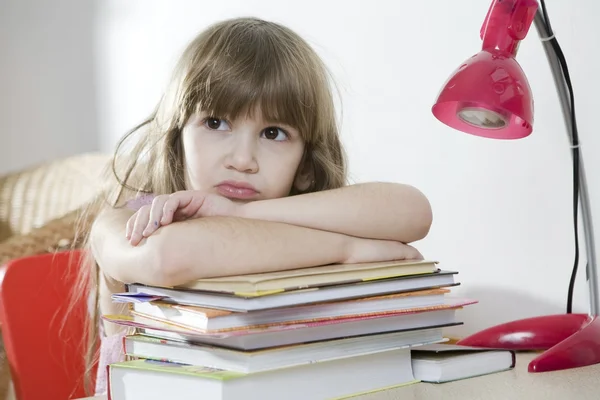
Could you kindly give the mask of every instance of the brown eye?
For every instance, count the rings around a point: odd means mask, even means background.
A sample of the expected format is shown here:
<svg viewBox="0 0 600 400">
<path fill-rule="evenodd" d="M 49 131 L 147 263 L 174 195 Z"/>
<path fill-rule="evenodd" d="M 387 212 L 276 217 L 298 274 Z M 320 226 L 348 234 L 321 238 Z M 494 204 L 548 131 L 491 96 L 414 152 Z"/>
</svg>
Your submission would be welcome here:
<svg viewBox="0 0 600 400">
<path fill-rule="evenodd" d="M 268 127 L 263 130 L 263 134 L 266 139 L 280 141 L 287 139 L 288 137 L 287 133 L 281 129 L 276 127 Z"/>
<path fill-rule="evenodd" d="M 214 130 L 225 130 L 229 129 L 228 124 L 223 120 L 218 118 L 210 117 L 205 119 L 205 123 L 204 123 L 207 128 Z"/>
</svg>

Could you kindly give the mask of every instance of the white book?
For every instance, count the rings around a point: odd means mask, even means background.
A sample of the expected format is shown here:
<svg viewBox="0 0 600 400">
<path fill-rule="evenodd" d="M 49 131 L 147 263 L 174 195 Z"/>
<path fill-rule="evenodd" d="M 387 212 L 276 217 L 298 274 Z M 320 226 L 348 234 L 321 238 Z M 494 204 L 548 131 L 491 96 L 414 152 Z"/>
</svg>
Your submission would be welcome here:
<svg viewBox="0 0 600 400">
<path fill-rule="evenodd" d="M 109 395 L 112 400 L 163 400 L 167 399 L 190 400 L 231 400 L 235 399 L 286 400 L 323 400 L 361 394 L 385 389 L 415 382 L 411 367 L 410 349 L 399 349 L 343 359 L 321 362 L 251 374 L 245 374 L 202 367 L 196 367 L 144 360 L 137 360 L 109 365 Z"/>
<path fill-rule="evenodd" d="M 198 366 L 202 366 L 243 373 L 254 373 L 312 363 L 345 358 L 414 346 L 440 342 L 444 340 L 441 328 L 377 334 L 276 347 L 272 348 L 248 351 L 243 351 L 186 342 L 159 339 L 154 337 L 142 335 L 131 335 L 126 337 L 124 341 L 125 354 L 132 357 L 167 361 Z"/>
<path fill-rule="evenodd" d="M 475 377 L 512 369 L 515 364 L 515 354 L 513 350 L 492 349 L 446 344 L 433 344 L 412 349 L 412 362 L 415 378 L 425 382 L 440 383 Z"/>
</svg>

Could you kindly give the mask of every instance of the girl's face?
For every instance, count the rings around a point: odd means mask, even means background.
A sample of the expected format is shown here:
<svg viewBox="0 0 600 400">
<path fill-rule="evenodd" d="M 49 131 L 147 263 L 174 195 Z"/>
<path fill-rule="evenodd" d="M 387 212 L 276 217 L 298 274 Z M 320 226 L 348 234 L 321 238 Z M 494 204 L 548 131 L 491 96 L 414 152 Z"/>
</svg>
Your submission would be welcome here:
<svg viewBox="0 0 600 400">
<path fill-rule="evenodd" d="M 187 189 L 209 191 L 237 201 L 248 201 L 280 198 L 288 195 L 295 184 L 299 190 L 304 190 L 309 186 L 310 178 L 307 174 L 297 174 L 304 151 L 304 143 L 298 131 L 291 127 L 262 120 L 261 112 L 255 112 L 253 118 L 241 117 L 234 121 L 229 121 L 202 113 L 193 115 L 185 125 L 182 134 L 185 162 L 185 176 Z"/>
</svg>

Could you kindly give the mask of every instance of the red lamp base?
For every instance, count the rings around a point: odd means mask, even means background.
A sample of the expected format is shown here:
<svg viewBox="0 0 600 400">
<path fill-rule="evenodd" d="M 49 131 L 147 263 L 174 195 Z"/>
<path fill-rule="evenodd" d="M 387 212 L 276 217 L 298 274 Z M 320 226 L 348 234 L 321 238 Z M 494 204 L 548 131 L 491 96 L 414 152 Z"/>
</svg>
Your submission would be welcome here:
<svg viewBox="0 0 600 400">
<path fill-rule="evenodd" d="M 460 340 L 458 344 L 467 346 L 519 350 L 546 350 L 530 362 L 528 372 L 543 372 L 575 368 L 600 363 L 600 319 L 586 314 L 560 314 L 523 319 L 499 325 L 487 329 Z"/>
</svg>

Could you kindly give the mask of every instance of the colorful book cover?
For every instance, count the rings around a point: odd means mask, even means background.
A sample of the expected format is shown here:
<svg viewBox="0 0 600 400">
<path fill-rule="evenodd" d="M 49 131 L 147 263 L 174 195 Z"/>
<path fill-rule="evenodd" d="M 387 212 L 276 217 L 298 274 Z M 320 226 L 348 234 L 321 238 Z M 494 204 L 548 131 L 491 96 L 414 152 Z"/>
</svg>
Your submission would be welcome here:
<svg viewBox="0 0 600 400">
<path fill-rule="evenodd" d="M 209 338 L 222 338 L 267 332 L 291 330 L 302 328 L 364 320 L 397 316 L 402 315 L 449 309 L 459 309 L 465 306 L 477 303 L 477 300 L 458 298 L 447 298 L 445 304 L 440 305 L 367 314 L 360 314 L 338 318 L 327 318 L 316 320 L 293 321 L 283 324 L 269 324 L 254 326 L 240 327 L 223 330 L 209 330 L 197 329 L 183 326 L 173 323 L 151 318 L 132 312 L 132 315 L 103 315 L 101 319 L 124 326 L 140 328 L 145 328 L 180 333 L 185 335 L 193 334 Z"/>
<path fill-rule="evenodd" d="M 366 297 L 345 300 L 335 301 L 319 302 L 308 304 L 302 304 L 286 307 L 291 311 L 306 308 L 314 308 L 323 305 L 329 306 L 337 304 L 349 304 L 398 298 L 425 296 L 438 295 L 443 295 L 451 292 L 449 289 L 433 289 L 404 292 Z M 248 313 L 242 312 L 237 312 L 212 308 L 197 306 L 176 304 L 164 302 L 160 300 L 155 300 L 153 304 L 160 307 L 169 308 L 202 316 L 207 319 L 221 317 L 236 314 L 244 315 Z"/>
</svg>

